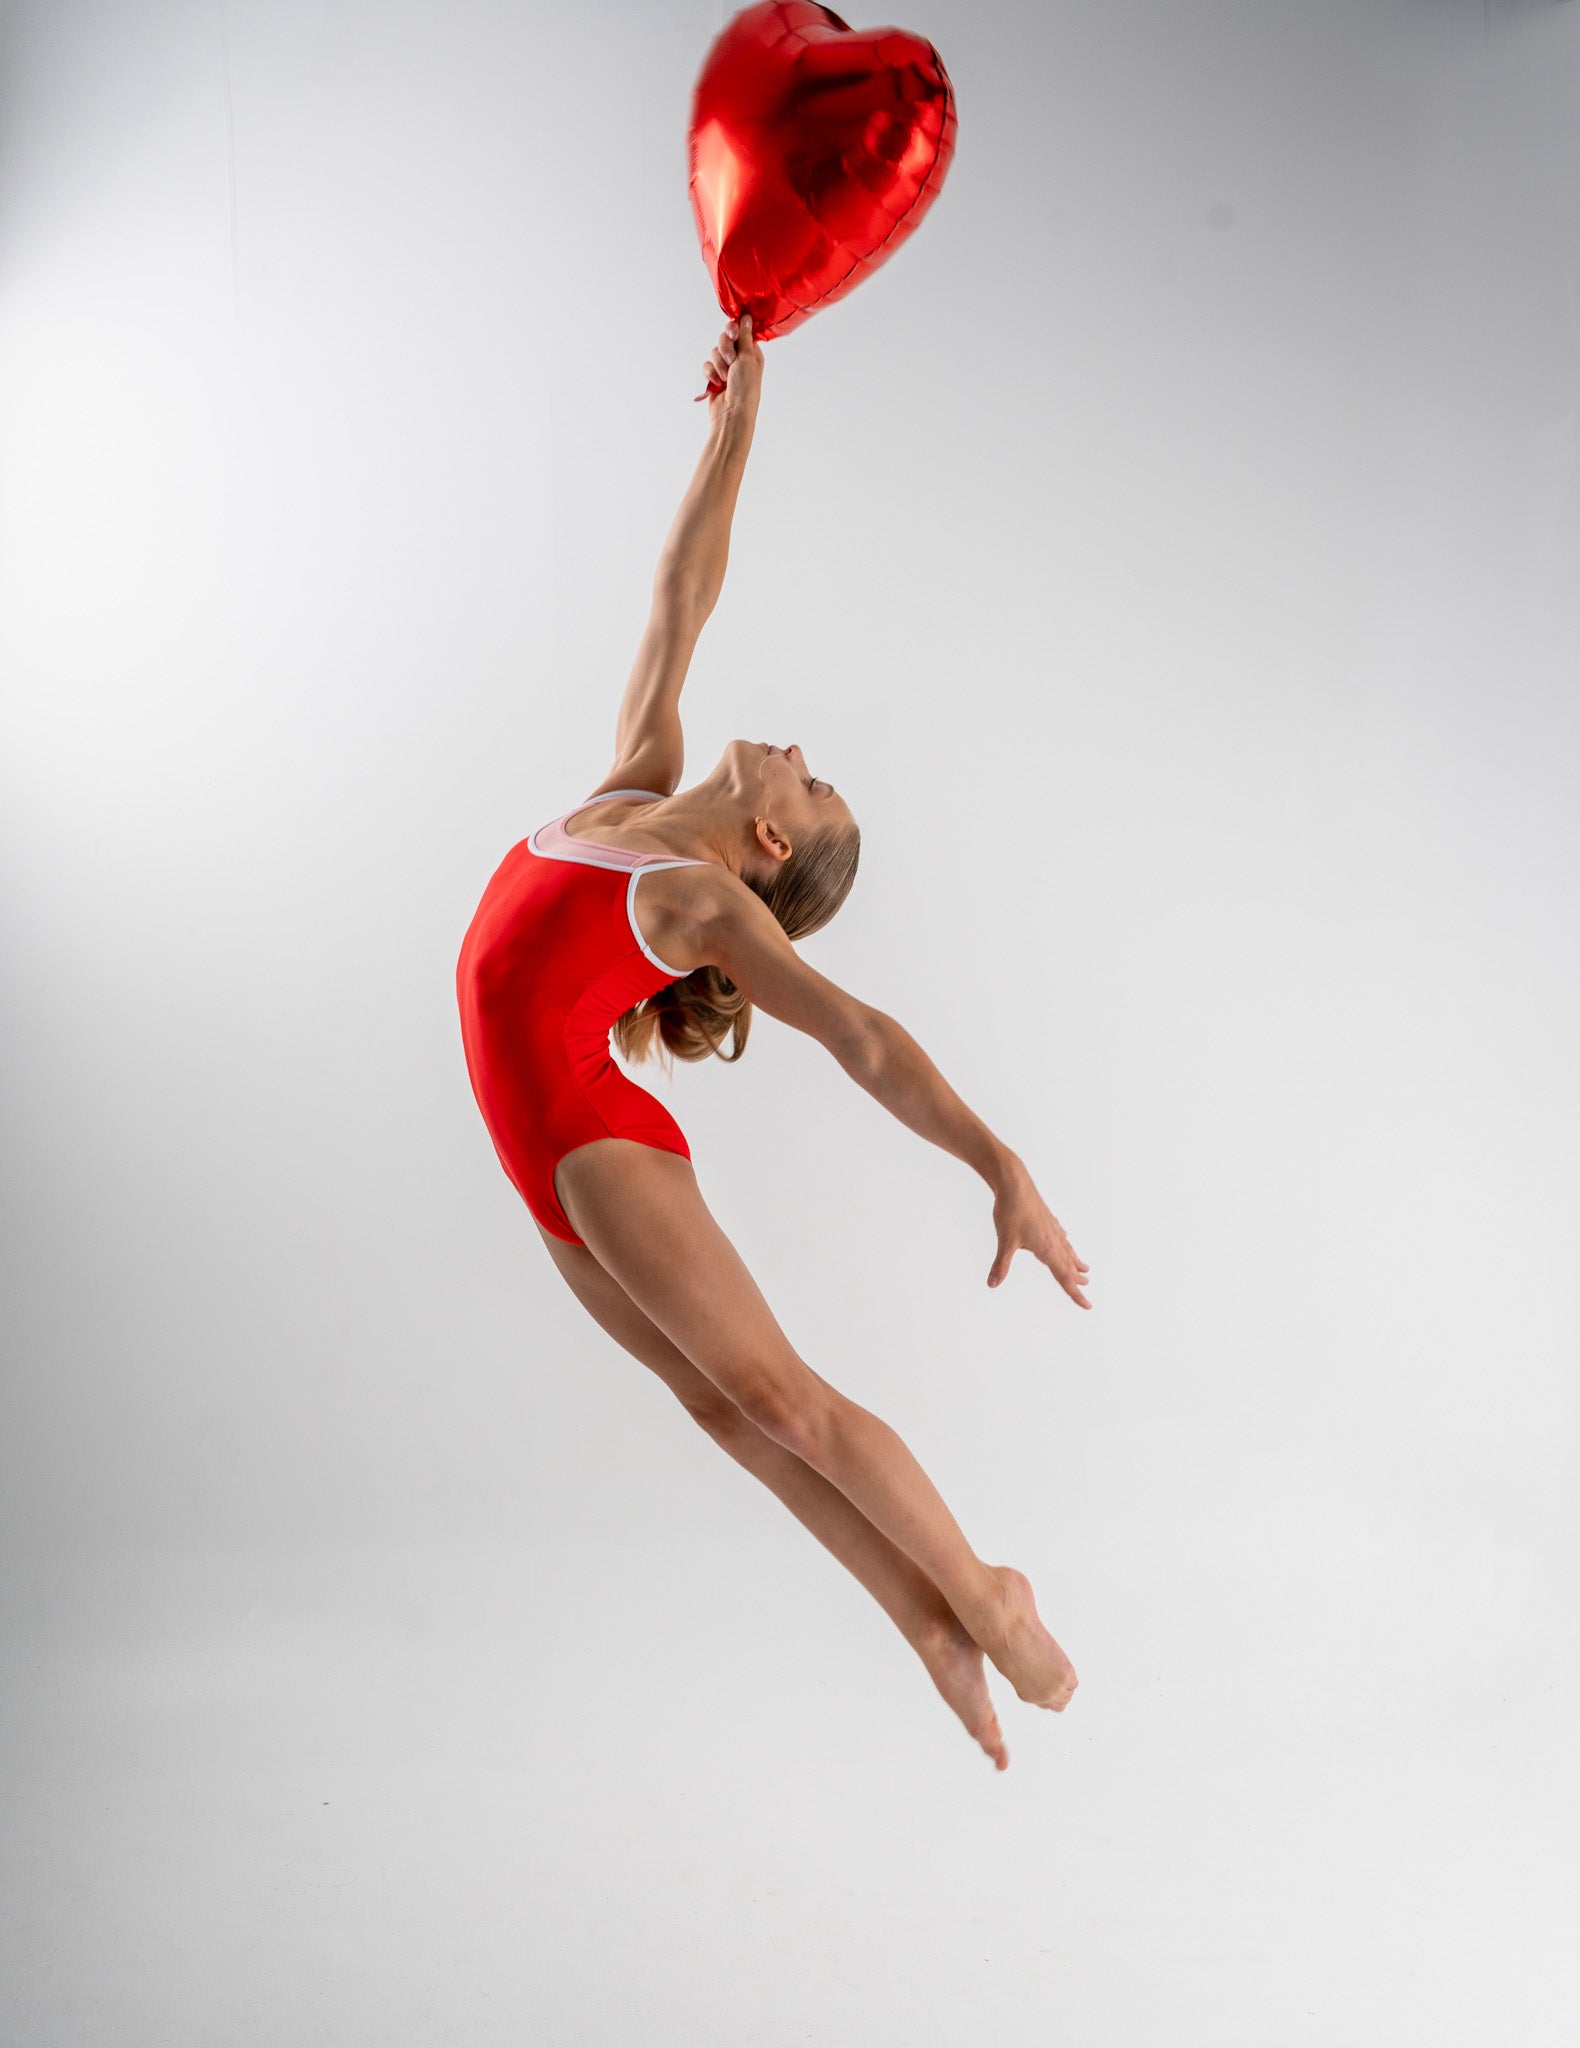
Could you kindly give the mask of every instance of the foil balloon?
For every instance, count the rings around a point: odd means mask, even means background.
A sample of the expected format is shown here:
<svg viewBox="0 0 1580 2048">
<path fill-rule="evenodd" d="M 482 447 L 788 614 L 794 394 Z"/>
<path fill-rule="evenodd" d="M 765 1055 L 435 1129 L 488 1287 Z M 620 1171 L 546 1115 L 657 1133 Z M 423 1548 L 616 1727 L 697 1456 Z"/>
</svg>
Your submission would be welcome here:
<svg viewBox="0 0 1580 2048">
<path fill-rule="evenodd" d="M 957 119 L 952 86 L 936 49 L 923 38 L 891 27 L 859 32 L 813 0 L 765 0 L 738 13 L 713 41 L 695 86 L 689 135 L 690 195 L 700 243 L 722 310 L 731 320 L 749 310 L 758 342 L 790 331 L 818 309 L 842 297 L 887 260 L 914 231 L 938 194 L 954 152 Z M 712 377 L 703 398 L 723 387 Z"/>
</svg>

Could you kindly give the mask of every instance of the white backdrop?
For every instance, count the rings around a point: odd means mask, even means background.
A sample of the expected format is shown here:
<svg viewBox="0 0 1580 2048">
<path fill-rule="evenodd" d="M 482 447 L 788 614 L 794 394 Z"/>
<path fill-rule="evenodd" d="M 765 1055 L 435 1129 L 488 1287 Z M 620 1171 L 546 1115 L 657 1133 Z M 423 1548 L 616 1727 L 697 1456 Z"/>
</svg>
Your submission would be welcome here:
<svg viewBox="0 0 1580 2048">
<path fill-rule="evenodd" d="M 460 935 L 505 848 L 602 778 L 659 548 L 702 443 L 701 361 L 721 327 L 686 203 L 685 115 L 719 4 L 12 4 L 0 16 L 0 472 L 6 1375 L 0 1469 L 17 1854 L 7 1860 L 19 2042 L 710 2042 L 1038 2042 L 1199 2043 L 1571 2040 L 1574 1647 L 1580 588 L 1580 9 L 1566 1 L 929 3 L 889 15 L 937 42 L 959 94 L 957 160 L 918 235 L 853 296 L 767 348 L 762 408 L 723 591 L 687 685 L 688 780 L 737 734 L 793 741 L 848 795 L 865 834 L 856 891 L 806 957 L 904 1022 L 1031 1170 L 1093 1272 L 1087 1316 L 1025 1255 L 995 1293 L 988 1191 L 862 1096 L 820 1048 L 761 1016 L 740 1067 L 640 1072 L 687 1129 L 703 1188 L 807 1360 L 905 1435 L 984 1556 L 1024 1567 L 1083 1684 L 1060 1720 L 998 1695 L 1015 1765 L 995 1783 L 876 1608 L 573 1302 L 498 1166 L 468 1090 L 452 994 Z"/>
</svg>

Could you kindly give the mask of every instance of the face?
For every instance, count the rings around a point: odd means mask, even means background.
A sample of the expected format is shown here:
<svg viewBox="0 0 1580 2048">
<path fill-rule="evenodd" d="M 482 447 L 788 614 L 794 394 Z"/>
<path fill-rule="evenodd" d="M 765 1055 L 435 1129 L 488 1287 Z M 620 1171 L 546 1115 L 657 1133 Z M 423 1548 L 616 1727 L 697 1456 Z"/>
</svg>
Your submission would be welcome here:
<svg viewBox="0 0 1580 2048">
<path fill-rule="evenodd" d="M 813 773 L 797 744 L 784 745 L 761 741 L 734 740 L 728 746 L 721 766 L 728 770 L 728 779 L 751 806 L 751 815 L 774 827 L 775 839 L 793 845 L 797 833 L 832 823 L 847 826 L 854 822 L 845 798 L 824 778 Z"/>
</svg>

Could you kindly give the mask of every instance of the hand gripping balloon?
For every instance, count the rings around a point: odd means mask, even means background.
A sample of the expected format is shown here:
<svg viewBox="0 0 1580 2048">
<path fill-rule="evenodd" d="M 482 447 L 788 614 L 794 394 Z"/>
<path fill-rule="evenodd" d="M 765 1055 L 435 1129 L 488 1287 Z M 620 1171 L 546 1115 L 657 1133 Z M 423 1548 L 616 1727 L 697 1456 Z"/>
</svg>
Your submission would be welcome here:
<svg viewBox="0 0 1580 2048">
<path fill-rule="evenodd" d="M 694 91 L 689 140 L 691 201 L 699 237 L 722 311 L 732 319 L 750 310 L 757 341 L 790 331 L 817 309 L 843 296 L 891 255 L 916 228 L 936 197 L 953 156 L 957 122 L 953 89 L 936 49 L 924 39 L 891 27 L 857 34 L 831 10 L 810 0 L 764 0 L 736 14 L 708 51 Z M 723 387 L 711 378 L 700 400 Z"/>
</svg>

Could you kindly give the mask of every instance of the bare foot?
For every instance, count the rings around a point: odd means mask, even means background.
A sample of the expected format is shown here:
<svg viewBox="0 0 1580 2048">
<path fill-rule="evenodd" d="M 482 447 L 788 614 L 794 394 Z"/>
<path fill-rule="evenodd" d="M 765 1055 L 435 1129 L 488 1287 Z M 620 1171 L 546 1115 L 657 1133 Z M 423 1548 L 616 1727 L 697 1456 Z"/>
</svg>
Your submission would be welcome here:
<svg viewBox="0 0 1580 2048">
<path fill-rule="evenodd" d="M 1060 1712 L 1069 1703 L 1078 1682 L 1071 1662 L 1039 1619 L 1029 1581 L 1018 1571 L 1008 1567 L 989 1567 L 1001 1588 L 1002 1605 L 996 1627 L 988 1631 L 982 1647 L 997 1669 L 1009 1680 L 1020 1699 Z"/>
<path fill-rule="evenodd" d="M 951 1614 L 915 1646 L 937 1688 L 968 1731 L 1002 1772 L 1008 1766 L 1009 1757 L 987 1687 L 982 1650 Z"/>
</svg>

